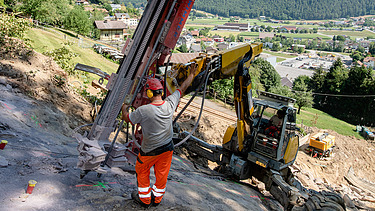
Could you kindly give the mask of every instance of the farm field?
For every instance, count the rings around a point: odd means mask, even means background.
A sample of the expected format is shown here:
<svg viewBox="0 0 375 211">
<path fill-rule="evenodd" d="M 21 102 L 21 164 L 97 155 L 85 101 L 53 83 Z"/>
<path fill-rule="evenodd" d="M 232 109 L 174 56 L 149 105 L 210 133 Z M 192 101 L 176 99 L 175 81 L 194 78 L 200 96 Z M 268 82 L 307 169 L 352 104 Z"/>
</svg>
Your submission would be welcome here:
<svg viewBox="0 0 375 211">
<path fill-rule="evenodd" d="M 322 30 L 318 31 L 322 34 L 329 35 L 346 35 L 352 37 L 357 37 L 355 38 L 362 37 L 375 37 L 375 32 L 367 31 L 368 30 L 360 31 L 349 31 L 333 30 L 325 31 Z"/>
</svg>

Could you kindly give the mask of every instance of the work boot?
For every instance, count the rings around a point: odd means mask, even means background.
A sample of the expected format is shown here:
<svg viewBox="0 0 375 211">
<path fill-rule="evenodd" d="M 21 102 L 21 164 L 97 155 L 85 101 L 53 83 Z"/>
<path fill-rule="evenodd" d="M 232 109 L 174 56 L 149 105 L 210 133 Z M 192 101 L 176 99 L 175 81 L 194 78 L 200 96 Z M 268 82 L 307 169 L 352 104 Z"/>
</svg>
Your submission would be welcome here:
<svg viewBox="0 0 375 211">
<path fill-rule="evenodd" d="M 152 205 L 150 204 L 146 204 L 140 200 L 138 193 L 138 191 L 136 190 L 132 192 L 131 195 L 132 199 L 143 207 L 146 208 L 148 208 Z"/>
<path fill-rule="evenodd" d="M 151 202 L 152 206 L 156 206 L 155 207 L 159 205 L 161 203 L 155 203 L 155 197 L 153 193 L 151 191 Z"/>
</svg>

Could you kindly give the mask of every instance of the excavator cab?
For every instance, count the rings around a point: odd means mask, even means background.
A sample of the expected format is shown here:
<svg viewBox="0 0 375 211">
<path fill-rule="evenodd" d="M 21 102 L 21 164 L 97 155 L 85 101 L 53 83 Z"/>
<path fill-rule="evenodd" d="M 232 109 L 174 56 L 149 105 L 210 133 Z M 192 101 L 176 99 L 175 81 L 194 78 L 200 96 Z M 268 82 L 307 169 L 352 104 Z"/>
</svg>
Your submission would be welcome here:
<svg viewBox="0 0 375 211">
<path fill-rule="evenodd" d="M 252 140 L 249 156 L 255 160 L 274 170 L 280 170 L 292 164 L 296 156 L 298 148 L 298 137 L 295 132 L 296 130 L 296 110 L 293 106 L 295 99 L 290 98 L 262 91 L 258 91 L 259 98 L 254 100 L 254 111 L 252 115 L 253 123 Z"/>
</svg>

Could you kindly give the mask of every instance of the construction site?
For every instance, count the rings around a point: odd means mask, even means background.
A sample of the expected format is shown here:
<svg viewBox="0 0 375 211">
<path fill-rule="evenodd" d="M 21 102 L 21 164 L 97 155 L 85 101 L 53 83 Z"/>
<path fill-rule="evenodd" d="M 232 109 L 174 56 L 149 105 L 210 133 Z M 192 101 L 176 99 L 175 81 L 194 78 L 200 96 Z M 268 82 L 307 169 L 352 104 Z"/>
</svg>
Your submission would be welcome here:
<svg viewBox="0 0 375 211">
<path fill-rule="evenodd" d="M 245 44 L 211 55 L 201 55 L 187 63 L 164 67 L 164 73 L 157 70 L 167 61 L 185 22 L 185 14 L 190 12 L 193 1 L 154 1 L 150 0 L 133 38 L 128 39 L 118 59 L 120 64 L 116 73 L 108 74 L 97 68 L 77 63 L 75 69 L 99 76 L 99 81 L 94 81 L 87 91 L 95 94 L 104 89 L 107 93 L 101 106 L 89 102 L 76 91 L 77 79 L 67 76 L 66 72 L 49 57 L 27 48 L 20 50 L 0 49 L 0 192 L 1 210 L 324 210 L 375 210 L 375 141 L 346 136 L 335 131 L 297 124 L 296 117 L 295 99 L 258 90 L 254 98 L 248 67 L 262 52 L 262 43 Z M 132 125 L 131 118 L 120 117 L 125 104 L 133 112 L 155 98 L 147 84 L 150 79 L 158 79 L 163 85 L 163 93 L 168 97 L 178 92 L 182 95 L 185 83 L 189 78 L 193 81 L 185 87 L 186 91 L 173 115 L 173 140 L 174 149 L 164 197 L 160 204 L 143 209 L 131 193 L 140 191 L 136 171 L 142 152 L 143 127 Z M 230 77 L 234 78 L 233 105 L 204 98 L 209 82 Z M 274 129 L 270 125 L 275 117 L 281 119 L 278 128 Z M 153 166 L 150 173 L 151 187 L 156 180 Z"/>
</svg>

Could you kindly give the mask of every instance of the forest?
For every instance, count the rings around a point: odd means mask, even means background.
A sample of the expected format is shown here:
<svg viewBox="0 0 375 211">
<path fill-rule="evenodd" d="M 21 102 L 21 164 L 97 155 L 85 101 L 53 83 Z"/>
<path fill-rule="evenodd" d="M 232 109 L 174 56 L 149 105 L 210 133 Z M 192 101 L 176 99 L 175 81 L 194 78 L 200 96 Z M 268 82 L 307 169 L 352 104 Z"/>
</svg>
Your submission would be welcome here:
<svg viewBox="0 0 375 211">
<path fill-rule="evenodd" d="M 375 94 L 375 80 L 372 69 L 361 66 L 355 66 L 349 69 L 344 67 L 342 61 L 338 59 L 329 70 L 327 73 L 321 69 L 316 70 L 313 76 L 310 78 L 306 76 L 301 76 L 294 81 L 293 90 L 298 91 L 303 91 L 310 90 L 314 93 L 314 107 L 340 119 L 353 124 L 367 125 L 372 126 L 375 124 L 375 116 L 374 112 L 375 104 L 373 92 Z M 298 87 L 304 87 L 308 89 L 301 89 Z"/>
<path fill-rule="evenodd" d="M 286 20 L 319 20 L 354 17 L 365 15 L 375 15 L 375 1 L 363 0 L 308 0 L 304 1 L 298 0 L 265 0 L 261 1 L 253 0 L 196 0 L 193 8 L 204 11 L 224 17 L 235 16 L 239 16 L 243 18 L 257 18 L 260 16 L 264 16 L 275 19 Z M 125 3 L 131 2 L 135 7 L 140 6 L 145 6 L 147 1 L 145 0 L 120 0 Z"/>
</svg>

